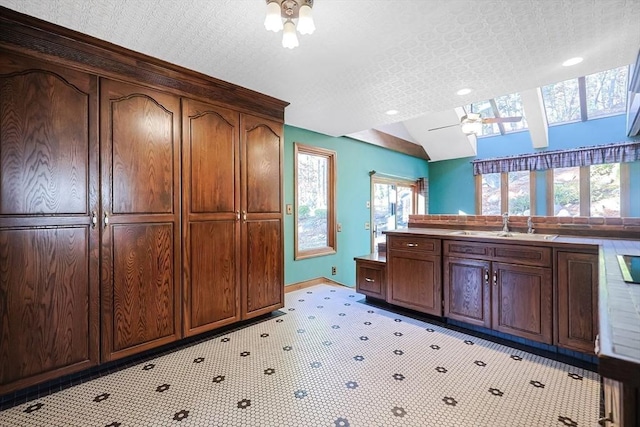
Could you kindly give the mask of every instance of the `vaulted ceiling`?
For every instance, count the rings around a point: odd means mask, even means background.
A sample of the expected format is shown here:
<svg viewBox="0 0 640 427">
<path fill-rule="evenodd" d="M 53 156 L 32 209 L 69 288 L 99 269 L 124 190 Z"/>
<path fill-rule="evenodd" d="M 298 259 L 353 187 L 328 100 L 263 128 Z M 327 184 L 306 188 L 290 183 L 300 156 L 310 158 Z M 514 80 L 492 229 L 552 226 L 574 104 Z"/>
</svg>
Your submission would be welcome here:
<svg viewBox="0 0 640 427">
<path fill-rule="evenodd" d="M 635 61 L 640 45 L 640 0 L 451 0 L 447 1 L 425 0 L 366 1 L 362 0 L 316 0 L 313 9 L 316 33 L 300 37 L 300 46 L 292 51 L 281 47 L 281 33 L 267 32 L 263 25 L 266 8 L 263 0 L 1 0 L 1 5 L 96 37 L 290 102 L 284 118 L 287 124 L 334 136 L 339 136 L 375 128 L 393 128 L 395 122 L 420 123 L 421 117 L 433 122 L 438 114 L 446 121 L 456 117 L 454 107 L 628 64 Z M 573 67 L 562 67 L 560 63 L 573 56 L 584 56 L 584 62 Z M 464 87 L 474 89 L 469 95 L 458 96 L 455 91 Z M 391 109 L 400 111 L 395 117 L 384 114 Z"/>
</svg>

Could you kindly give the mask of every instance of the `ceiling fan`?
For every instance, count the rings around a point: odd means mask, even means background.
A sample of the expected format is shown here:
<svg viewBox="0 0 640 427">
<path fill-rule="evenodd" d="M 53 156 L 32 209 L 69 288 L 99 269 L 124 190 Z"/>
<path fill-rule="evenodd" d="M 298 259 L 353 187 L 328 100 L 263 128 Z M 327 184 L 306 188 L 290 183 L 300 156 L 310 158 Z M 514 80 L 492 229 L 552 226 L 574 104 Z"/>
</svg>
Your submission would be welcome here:
<svg viewBox="0 0 640 427">
<path fill-rule="evenodd" d="M 518 122 L 522 120 L 522 116 L 506 117 L 482 118 L 479 113 L 469 113 L 460 117 L 460 123 L 428 129 L 428 131 L 432 131 L 461 125 L 463 133 L 467 134 L 476 133 L 480 133 L 482 124 L 489 123 L 499 123 Z"/>
</svg>

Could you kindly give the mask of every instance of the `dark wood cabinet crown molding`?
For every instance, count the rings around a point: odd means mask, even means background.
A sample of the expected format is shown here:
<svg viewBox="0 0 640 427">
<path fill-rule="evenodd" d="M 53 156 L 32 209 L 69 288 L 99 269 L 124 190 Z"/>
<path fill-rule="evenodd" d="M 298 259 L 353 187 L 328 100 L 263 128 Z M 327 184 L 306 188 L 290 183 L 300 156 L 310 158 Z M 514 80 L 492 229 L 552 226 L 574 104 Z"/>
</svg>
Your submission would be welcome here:
<svg viewBox="0 0 640 427">
<path fill-rule="evenodd" d="M 132 82 L 143 81 L 146 85 L 182 96 L 186 95 L 225 106 L 232 106 L 237 111 L 250 113 L 273 119 L 279 122 L 284 122 L 284 109 L 289 103 L 271 97 L 141 53 L 135 52 L 117 45 L 2 7 L 0 7 L 0 48 L 32 56 L 36 55 L 42 59 L 101 76 Z"/>
</svg>

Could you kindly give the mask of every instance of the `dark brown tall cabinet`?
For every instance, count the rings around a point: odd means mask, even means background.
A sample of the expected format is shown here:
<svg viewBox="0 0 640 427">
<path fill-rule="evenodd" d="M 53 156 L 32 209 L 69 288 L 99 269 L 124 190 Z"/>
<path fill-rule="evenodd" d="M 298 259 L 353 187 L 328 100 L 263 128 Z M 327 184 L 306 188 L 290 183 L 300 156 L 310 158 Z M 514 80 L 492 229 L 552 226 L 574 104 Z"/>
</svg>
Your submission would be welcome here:
<svg viewBox="0 0 640 427">
<path fill-rule="evenodd" d="M 282 193 L 283 146 L 281 125 L 273 121 L 246 115 L 241 115 L 241 136 L 242 170 L 242 225 L 241 229 L 242 241 L 242 283 L 242 317 L 246 319 L 270 312 L 283 306 L 284 301 L 283 238 Z"/>
<path fill-rule="evenodd" d="M 102 229 L 101 253 L 102 293 L 102 360 L 113 360 L 173 341 L 180 337 L 180 193 L 179 166 L 180 152 L 180 99 L 176 96 L 125 83 L 102 79 L 100 86 L 100 143 L 102 190 L 102 212 L 100 221 Z"/>
<path fill-rule="evenodd" d="M 183 186 L 184 276 L 184 334 L 190 335 L 270 312 L 283 305 L 282 209 L 281 199 L 283 155 L 282 124 L 196 101 L 185 99 L 183 103 Z"/>
<path fill-rule="evenodd" d="M 240 320 L 240 287 L 238 267 L 240 248 L 240 178 L 239 139 L 239 113 L 223 108 L 188 99 L 183 99 L 183 139 L 183 229 L 184 243 L 183 296 L 184 318 L 183 327 L 186 337 Z"/>
<path fill-rule="evenodd" d="M 86 368 L 99 362 L 98 257 L 99 228 L 91 219 L 97 220 L 98 203 L 97 102 L 97 77 L 16 56 L 1 54 L 0 60 L 0 394 L 38 382 Z"/>
<path fill-rule="evenodd" d="M 284 287 L 282 188 L 283 152 L 283 125 L 285 102 L 52 25 L 0 8 L 0 395 L 102 363 L 119 359 L 283 307 Z"/>
</svg>

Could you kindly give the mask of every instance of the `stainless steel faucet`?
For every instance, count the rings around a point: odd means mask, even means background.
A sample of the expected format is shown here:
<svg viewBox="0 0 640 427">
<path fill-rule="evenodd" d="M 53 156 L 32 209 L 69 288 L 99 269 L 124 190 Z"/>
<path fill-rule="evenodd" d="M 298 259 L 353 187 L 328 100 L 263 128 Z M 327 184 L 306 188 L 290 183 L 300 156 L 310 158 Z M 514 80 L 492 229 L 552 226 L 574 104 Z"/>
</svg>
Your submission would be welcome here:
<svg viewBox="0 0 640 427">
<path fill-rule="evenodd" d="M 508 224 L 508 216 L 509 216 L 508 212 L 506 212 L 502 215 L 503 217 L 503 227 L 502 231 L 506 233 L 510 232 L 509 231 Z"/>
<path fill-rule="evenodd" d="M 531 217 L 528 217 L 527 224 L 528 228 L 527 233 L 529 234 L 533 234 L 535 230 L 533 227 L 533 222 Z"/>
</svg>

